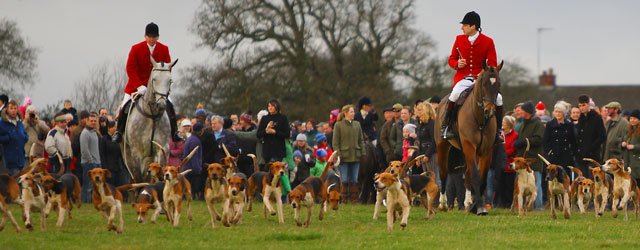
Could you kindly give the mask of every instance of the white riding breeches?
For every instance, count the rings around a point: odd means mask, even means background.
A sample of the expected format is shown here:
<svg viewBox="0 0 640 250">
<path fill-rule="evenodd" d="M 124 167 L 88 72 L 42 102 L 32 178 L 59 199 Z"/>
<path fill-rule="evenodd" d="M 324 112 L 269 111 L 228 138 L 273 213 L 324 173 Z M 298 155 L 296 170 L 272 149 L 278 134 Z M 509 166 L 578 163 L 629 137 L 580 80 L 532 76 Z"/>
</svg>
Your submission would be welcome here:
<svg viewBox="0 0 640 250">
<path fill-rule="evenodd" d="M 450 95 L 449 94 L 449 99 L 451 102 L 455 102 L 458 100 L 461 93 L 473 85 L 475 83 L 469 78 L 464 78 L 456 83 Z M 498 93 L 496 99 L 496 106 L 503 106 L 502 94 Z"/>
</svg>

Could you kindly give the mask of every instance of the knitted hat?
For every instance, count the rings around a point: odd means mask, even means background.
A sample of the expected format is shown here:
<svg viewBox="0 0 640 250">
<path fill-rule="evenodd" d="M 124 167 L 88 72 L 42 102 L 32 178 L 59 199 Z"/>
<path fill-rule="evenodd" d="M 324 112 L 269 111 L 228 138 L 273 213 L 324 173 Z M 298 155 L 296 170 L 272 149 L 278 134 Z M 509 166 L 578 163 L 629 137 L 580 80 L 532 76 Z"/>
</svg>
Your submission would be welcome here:
<svg viewBox="0 0 640 250">
<path fill-rule="evenodd" d="M 542 101 L 540 101 L 536 104 L 535 109 L 538 110 L 545 110 L 546 106 L 545 105 Z"/>
<path fill-rule="evenodd" d="M 195 133 L 202 131 L 202 130 L 204 127 L 205 126 L 201 123 L 199 122 L 192 126 L 194 132 L 197 132 Z"/>
<path fill-rule="evenodd" d="M 404 132 L 404 130 L 408 130 L 410 134 L 411 133 L 415 133 L 416 125 L 412 124 L 409 123 L 409 124 L 404 125 L 403 130 Z"/>
<path fill-rule="evenodd" d="M 294 157 L 302 158 L 303 156 L 303 155 L 300 150 L 295 150 L 293 153 L 293 157 L 296 158 Z"/>
<path fill-rule="evenodd" d="M 240 115 L 240 120 L 241 120 L 247 123 L 251 123 L 252 117 L 252 115 L 246 112 Z"/>
<path fill-rule="evenodd" d="M 326 150 L 322 149 L 318 149 L 316 152 L 316 156 L 319 158 L 323 157 L 327 157 L 327 153 Z"/>
<path fill-rule="evenodd" d="M 296 137 L 296 141 L 307 141 L 307 136 L 305 134 L 301 133 L 299 133 Z"/>
<path fill-rule="evenodd" d="M 206 117 L 207 115 L 207 113 L 205 109 L 199 108 L 200 109 L 196 109 L 194 113 L 194 116 L 202 117 Z"/>
<path fill-rule="evenodd" d="M 635 109 L 631 111 L 630 116 L 630 117 L 634 117 L 638 119 L 640 119 L 640 111 L 639 109 Z"/>
<path fill-rule="evenodd" d="M 316 143 L 319 143 L 323 141 L 327 141 L 327 139 L 326 135 L 322 133 L 318 133 L 317 135 L 316 133 L 315 139 Z"/>
<path fill-rule="evenodd" d="M 530 114 L 534 114 L 535 112 L 533 103 L 530 101 L 526 101 L 521 107 L 522 110 Z"/>
<path fill-rule="evenodd" d="M 360 108 L 364 105 L 370 105 L 372 102 L 370 98 L 365 96 L 364 96 L 360 98 L 358 102 L 358 107 Z"/>
</svg>

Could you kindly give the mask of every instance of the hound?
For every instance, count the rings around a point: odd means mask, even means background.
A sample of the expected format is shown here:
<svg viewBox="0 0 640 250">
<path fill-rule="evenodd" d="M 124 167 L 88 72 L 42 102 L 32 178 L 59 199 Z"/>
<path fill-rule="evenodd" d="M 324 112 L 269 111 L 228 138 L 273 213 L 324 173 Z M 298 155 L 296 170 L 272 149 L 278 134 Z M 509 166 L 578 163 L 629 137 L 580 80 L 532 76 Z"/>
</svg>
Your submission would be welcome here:
<svg viewBox="0 0 640 250">
<path fill-rule="evenodd" d="M 299 219 L 299 215 L 301 207 L 307 207 L 307 218 L 304 224 L 304 227 L 308 227 L 310 224 L 310 220 L 315 201 L 320 195 L 322 183 L 321 177 L 311 176 L 308 177 L 291 191 L 288 196 L 290 202 L 294 210 L 294 220 L 297 226 L 303 226 L 303 223 L 300 223 Z M 322 208 L 321 211 L 322 214 Z"/>
<path fill-rule="evenodd" d="M 167 166 L 163 168 L 165 183 L 163 191 L 163 196 L 165 208 L 170 222 L 174 227 L 178 226 L 181 212 L 182 210 L 182 202 L 183 196 L 186 197 L 187 203 L 187 215 L 189 220 L 192 221 L 191 204 L 192 196 L 190 183 L 185 176 L 181 175 L 177 166 Z"/>
<path fill-rule="evenodd" d="M 534 174 L 531 168 L 531 164 L 523 157 L 515 157 L 511 164 L 512 168 L 517 172 L 514 183 L 513 201 L 511 209 L 513 210 L 514 205 L 517 200 L 519 215 L 523 217 L 526 213 L 526 211 L 531 209 L 537 196 L 536 179 Z M 524 202 L 523 198 L 527 198 L 527 204 L 525 209 Z"/>
<path fill-rule="evenodd" d="M 44 216 L 47 218 L 52 208 L 58 208 L 58 217 L 56 225 L 57 227 L 61 227 L 64 222 L 65 215 L 68 211 L 69 218 L 72 219 L 71 212 L 72 208 L 71 199 L 73 198 L 78 208 L 81 206 L 80 198 L 81 186 L 78 178 L 74 175 L 70 173 L 61 175 L 58 180 L 49 174 L 42 177 L 41 181 L 48 199 L 44 211 Z"/>
<path fill-rule="evenodd" d="M 221 220 L 221 217 L 217 211 L 214 205 L 215 202 L 221 202 L 225 197 L 225 190 L 227 189 L 226 172 L 225 168 L 221 164 L 215 163 L 211 163 L 207 168 L 207 178 L 205 184 L 205 200 L 210 214 L 212 227 L 216 228 L 215 225 L 214 220 Z"/>
<path fill-rule="evenodd" d="M 612 190 L 613 185 L 613 181 L 610 176 L 603 171 L 600 164 L 594 160 L 585 158 L 584 160 L 594 163 L 596 167 L 589 167 L 590 171 L 591 171 L 594 178 L 594 187 L 593 191 L 594 195 L 593 199 L 594 201 L 594 209 L 596 217 L 601 217 L 603 214 L 605 209 Z"/>
<path fill-rule="evenodd" d="M 390 162 L 388 167 L 385 169 L 384 173 L 389 173 L 393 175 L 398 176 L 403 180 L 404 174 L 409 166 L 413 166 L 417 162 L 425 156 L 421 155 L 409 162 L 393 161 Z M 374 210 L 373 219 L 376 220 L 378 219 L 379 212 L 387 195 L 386 193 L 386 189 L 376 189 L 376 202 L 374 206 Z M 374 175 L 374 180 L 377 179 Z"/>
<path fill-rule="evenodd" d="M 225 192 L 225 200 L 223 208 L 222 220 L 223 224 L 228 227 L 232 224 L 237 224 L 242 218 L 245 202 L 247 198 L 247 194 L 246 189 L 248 185 L 247 181 L 247 177 L 242 173 L 235 173 L 231 178 L 227 179 L 227 184 Z"/>
<path fill-rule="evenodd" d="M 582 171 L 577 168 L 570 166 L 568 166 L 572 171 L 578 175 L 574 180 L 571 187 L 571 203 L 575 203 L 577 198 L 577 204 L 581 214 L 586 214 L 585 206 L 588 206 L 590 202 L 593 198 L 593 194 L 594 182 L 590 179 L 584 177 Z"/>
<path fill-rule="evenodd" d="M 282 162 L 273 162 L 267 164 L 269 171 L 268 173 L 261 171 L 256 172 L 249 178 L 248 183 L 249 187 L 248 189 L 250 198 L 251 196 L 252 198 L 256 191 L 260 191 L 263 198 L 264 217 L 266 218 L 267 211 L 272 215 L 276 215 L 276 210 L 274 210 L 270 200 L 273 199 L 276 201 L 278 218 L 278 223 L 283 224 L 284 222 L 282 211 L 282 194 L 280 177 L 284 176 L 286 165 Z M 249 206 L 248 211 L 251 211 L 253 198 L 249 199 Z"/>
<path fill-rule="evenodd" d="M 629 168 L 625 171 L 623 162 L 616 159 L 609 159 L 602 166 L 603 170 L 613 175 L 613 187 L 612 194 L 613 192 L 612 205 L 612 214 L 615 219 L 617 216 L 617 210 L 623 210 L 625 215 L 624 220 L 628 220 L 627 208 L 627 204 L 630 200 L 634 203 L 634 207 L 636 219 L 638 218 L 638 213 L 640 204 L 638 200 L 640 191 L 634 178 L 631 177 L 631 168 Z"/>
<path fill-rule="evenodd" d="M 400 226 L 404 230 L 407 224 L 411 206 L 409 202 L 410 192 L 410 188 L 408 184 L 392 174 L 388 173 L 381 173 L 375 177 L 375 187 L 379 192 L 386 191 L 387 211 L 387 230 L 390 232 L 393 228 L 393 224 L 395 220 L 395 213 L 397 210 L 401 212 L 402 217 Z"/>
<path fill-rule="evenodd" d="M 571 204 L 569 200 L 570 184 L 570 179 L 568 175 L 563 168 L 555 164 L 549 164 L 546 169 L 547 169 L 547 175 L 549 198 L 551 211 L 553 219 L 557 219 L 556 212 L 555 202 L 557 197 L 559 202 L 563 209 L 564 213 L 564 218 L 569 220 L 571 213 Z"/>
<path fill-rule="evenodd" d="M 109 231 L 115 230 L 114 231 L 119 234 L 123 232 L 124 223 L 123 219 L 122 208 L 123 197 L 121 192 L 106 182 L 107 178 L 111 178 L 111 173 L 109 169 L 95 168 L 88 172 L 88 175 L 93 185 L 92 200 L 94 208 L 103 214 L 104 217 L 107 218 Z M 114 221 L 117 215 L 119 221 L 117 226 L 114 225 Z"/>
<path fill-rule="evenodd" d="M 0 174 L 0 212 L 2 213 L 2 217 L 0 220 L 0 231 L 3 231 L 7 218 L 8 218 L 18 233 L 21 232 L 21 228 L 16 221 L 6 203 L 5 203 L 7 198 L 16 203 L 23 204 L 23 201 L 19 198 L 22 190 L 21 185 L 23 184 L 18 184 L 17 180 L 23 175 L 27 173 L 32 173 L 35 167 L 46 160 L 43 157 L 38 159 L 32 159 L 32 163 L 26 168 L 25 168 L 16 175 L 10 176 L 7 174 Z M 24 213 L 23 216 L 24 219 Z"/>
</svg>

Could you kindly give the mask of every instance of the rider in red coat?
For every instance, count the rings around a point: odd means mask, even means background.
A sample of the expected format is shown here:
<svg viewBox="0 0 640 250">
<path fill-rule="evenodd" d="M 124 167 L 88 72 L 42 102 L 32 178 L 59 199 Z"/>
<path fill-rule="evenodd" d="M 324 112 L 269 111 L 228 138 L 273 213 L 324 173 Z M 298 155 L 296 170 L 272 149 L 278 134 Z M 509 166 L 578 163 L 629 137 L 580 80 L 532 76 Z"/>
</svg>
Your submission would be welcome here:
<svg viewBox="0 0 640 250">
<path fill-rule="evenodd" d="M 144 94 L 148 88 L 146 86 L 152 70 L 153 66 L 151 62 L 150 56 L 152 56 L 156 62 L 161 62 L 170 63 L 171 59 L 168 47 L 158 41 L 159 35 L 159 27 L 154 23 L 149 23 L 145 29 L 145 40 L 132 46 L 128 56 L 126 68 L 127 74 L 129 79 L 124 89 L 125 95 L 119 113 L 117 121 L 117 131 L 113 137 L 113 141 L 120 142 L 126 126 L 127 114 L 127 110 L 126 106 L 134 93 Z M 166 110 L 170 121 L 172 138 L 175 141 L 183 140 L 177 135 L 177 125 L 174 107 L 170 100 L 167 100 Z"/>
<path fill-rule="evenodd" d="M 462 92 L 474 84 L 476 78 L 483 68 L 482 63 L 486 62 L 487 66 L 497 67 L 497 60 L 496 51 L 493 39 L 481 33 L 481 21 L 480 16 L 473 11 L 466 14 L 461 22 L 463 34 L 456 37 L 448 63 L 457 72 L 454 76 L 453 89 L 449 96 L 446 108 L 446 113 L 442 125 L 442 134 L 443 139 L 453 138 L 455 136 L 449 127 L 455 118 L 455 103 Z M 503 113 L 503 106 L 502 97 L 499 92 L 496 101 L 496 118 L 499 124 L 501 124 Z M 496 139 L 500 139 L 499 130 Z"/>
</svg>

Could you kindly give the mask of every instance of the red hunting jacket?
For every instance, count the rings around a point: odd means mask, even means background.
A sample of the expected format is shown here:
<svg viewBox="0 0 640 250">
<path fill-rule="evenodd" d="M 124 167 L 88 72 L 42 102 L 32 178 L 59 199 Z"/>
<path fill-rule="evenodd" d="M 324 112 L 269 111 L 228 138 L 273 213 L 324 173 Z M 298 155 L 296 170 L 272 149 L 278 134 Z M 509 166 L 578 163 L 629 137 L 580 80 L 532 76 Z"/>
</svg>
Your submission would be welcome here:
<svg viewBox="0 0 640 250">
<path fill-rule="evenodd" d="M 127 74 L 129 79 L 125 87 L 125 93 L 130 94 L 136 92 L 139 86 L 146 86 L 153 67 L 150 58 L 150 51 L 145 40 L 139 43 L 132 46 L 129 53 L 126 68 Z M 156 62 L 160 62 L 163 61 L 167 63 L 171 63 L 171 60 L 168 47 L 161 43 L 157 42 L 153 53 L 153 57 Z"/>
<path fill-rule="evenodd" d="M 495 46 L 493 40 L 489 37 L 481 33 L 472 45 L 469 41 L 467 35 L 458 35 L 454 43 L 451 54 L 448 61 L 450 67 L 456 70 L 456 74 L 454 76 L 453 87 L 459 81 L 463 79 L 466 76 L 470 75 L 477 76 L 482 70 L 482 61 L 488 60 L 486 65 L 490 66 L 497 67 L 497 58 Z M 467 64 L 464 68 L 458 69 L 457 64 L 459 57 L 460 56 L 466 60 Z M 459 49 L 460 54 L 458 52 Z"/>
</svg>

